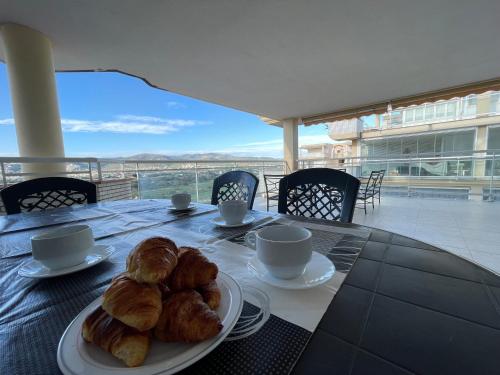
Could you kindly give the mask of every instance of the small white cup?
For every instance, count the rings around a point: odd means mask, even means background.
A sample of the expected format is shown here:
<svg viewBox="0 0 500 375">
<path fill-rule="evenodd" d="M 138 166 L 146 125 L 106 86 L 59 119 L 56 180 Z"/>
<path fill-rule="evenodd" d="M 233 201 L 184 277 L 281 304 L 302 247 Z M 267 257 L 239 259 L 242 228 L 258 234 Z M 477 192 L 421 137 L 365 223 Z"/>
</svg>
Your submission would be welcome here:
<svg viewBox="0 0 500 375">
<path fill-rule="evenodd" d="M 188 208 L 190 203 L 191 203 L 191 195 L 187 193 L 178 193 L 180 194 L 175 194 L 171 196 L 171 201 L 175 208 L 179 210 L 186 209 Z"/>
<path fill-rule="evenodd" d="M 281 279 L 292 279 L 298 277 L 304 273 L 307 264 L 310 260 L 312 255 L 312 235 L 310 231 L 301 227 L 286 225 L 272 225 L 261 229 L 257 231 L 248 232 L 245 238 L 246 245 L 257 250 L 258 259 L 266 268 L 272 276 Z"/>
<path fill-rule="evenodd" d="M 69 267 L 82 263 L 87 255 L 89 254 L 90 250 L 95 244 L 91 229 L 88 225 L 73 225 L 49 231 L 45 233 L 31 237 L 32 252 L 33 258 L 37 260 L 49 269 L 57 269 Z"/>
<path fill-rule="evenodd" d="M 233 225 L 242 223 L 243 220 L 248 211 L 247 202 L 243 200 L 230 200 L 224 201 L 219 203 L 218 206 L 220 214 L 224 220 L 227 225 Z"/>
</svg>

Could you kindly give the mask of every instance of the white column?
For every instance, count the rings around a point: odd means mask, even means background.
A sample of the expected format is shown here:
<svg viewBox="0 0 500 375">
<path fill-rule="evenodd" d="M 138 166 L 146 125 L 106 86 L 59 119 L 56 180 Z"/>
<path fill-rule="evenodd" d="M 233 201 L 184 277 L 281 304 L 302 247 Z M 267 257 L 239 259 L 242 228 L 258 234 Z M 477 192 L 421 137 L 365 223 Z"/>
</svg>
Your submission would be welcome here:
<svg viewBox="0 0 500 375">
<path fill-rule="evenodd" d="M 292 172 L 298 169 L 299 148 L 298 147 L 298 119 L 294 118 L 282 120 L 283 133 L 284 141 L 284 159 L 287 165 L 287 172 Z"/>
<path fill-rule="evenodd" d="M 33 157 L 64 157 L 64 149 L 56 86 L 51 42 L 46 36 L 37 31 L 27 27 L 15 24 L 5 24 L 0 26 L 0 34 L 3 44 L 5 60 L 7 64 L 11 97 L 13 108 L 19 152 L 20 156 Z M 36 164 L 25 165 L 24 171 L 46 174 L 50 174 L 61 170 L 61 166 Z"/>
</svg>

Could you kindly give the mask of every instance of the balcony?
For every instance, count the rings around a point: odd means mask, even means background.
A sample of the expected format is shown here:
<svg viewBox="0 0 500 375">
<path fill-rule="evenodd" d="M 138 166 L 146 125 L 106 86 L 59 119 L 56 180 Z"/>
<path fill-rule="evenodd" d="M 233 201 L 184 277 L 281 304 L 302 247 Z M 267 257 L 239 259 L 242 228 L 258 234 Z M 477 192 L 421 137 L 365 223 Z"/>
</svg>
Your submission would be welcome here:
<svg viewBox="0 0 500 375">
<path fill-rule="evenodd" d="M 384 180 L 381 205 L 369 210 L 366 216 L 363 210 L 355 210 L 354 222 L 365 225 L 394 232 L 428 242 L 479 263 L 500 273 L 500 233 L 492 228 L 500 218 L 498 207 L 500 199 L 500 153 L 489 150 L 466 156 L 387 159 L 368 158 L 304 159 L 299 161 L 300 168 L 324 167 L 345 168 L 348 172 L 364 180 L 372 170 L 384 169 L 388 171 Z M 197 202 L 209 203 L 213 179 L 224 172 L 239 169 L 254 173 L 261 181 L 254 208 L 265 210 L 266 202 L 264 174 L 285 174 L 287 170 L 284 160 L 254 159 L 229 160 L 175 161 L 109 159 L 87 158 L 38 159 L 29 158 L 0 158 L 0 179 L 4 186 L 20 181 L 28 175 L 35 176 L 21 171 L 24 164 L 36 161 L 40 163 L 62 163 L 66 165 L 65 175 L 93 181 L 98 186 L 98 200 L 103 201 L 126 199 L 141 199 L 168 198 L 176 192 L 189 192 Z"/>
</svg>

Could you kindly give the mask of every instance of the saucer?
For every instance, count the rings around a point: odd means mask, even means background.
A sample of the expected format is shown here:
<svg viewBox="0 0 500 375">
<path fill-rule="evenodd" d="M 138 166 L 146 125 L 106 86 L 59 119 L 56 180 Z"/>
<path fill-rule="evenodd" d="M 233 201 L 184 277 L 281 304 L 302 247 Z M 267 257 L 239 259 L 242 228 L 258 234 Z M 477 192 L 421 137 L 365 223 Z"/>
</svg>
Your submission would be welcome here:
<svg viewBox="0 0 500 375">
<path fill-rule="evenodd" d="M 255 221 L 255 217 L 251 216 L 252 215 L 246 215 L 241 223 L 233 224 L 226 224 L 225 220 L 220 216 L 210 219 L 210 222 L 220 227 L 227 228 L 239 227 L 248 225 Z"/>
<path fill-rule="evenodd" d="M 169 211 L 174 213 L 179 212 L 184 212 L 193 210 L 196 208 L 195 204 L 190 204 L 187 208 L 179 209 L 175 208 L 175 206 L 171 205 L 166 208 L 169 210 Z"/>
<path fill-rule="evenodd" d="M 73 266 L 69 267 L 52 270 L 46 267 L 40 262 L 32 258 L 31 258 L 24 262 L 18 272 L 20 276 L 31 278 L 49 278 L 73 273 L 96 265 L 108 258 L 114 251 L 114 247 L 109 245 L 96 245 L 90 250 L 90 254 L 86 256 L 83 262 Z"/>
<path fill-rule="evenodd" d="M 279 288 L 286 289 L 296 290 L 313 288 L 326 282 L 332 278 L 335 272 L 335 266 L 327 257 L 313 250 L 311 260 L 307 265 L 304 273 L 300 276 L 294 279 L 279 279 L 272 276 L 265 267 L 258 259 L 256 254 L 248 263 L 248 268 L 252 274 L 262 281 L 268 284 Z"/>
</svg>

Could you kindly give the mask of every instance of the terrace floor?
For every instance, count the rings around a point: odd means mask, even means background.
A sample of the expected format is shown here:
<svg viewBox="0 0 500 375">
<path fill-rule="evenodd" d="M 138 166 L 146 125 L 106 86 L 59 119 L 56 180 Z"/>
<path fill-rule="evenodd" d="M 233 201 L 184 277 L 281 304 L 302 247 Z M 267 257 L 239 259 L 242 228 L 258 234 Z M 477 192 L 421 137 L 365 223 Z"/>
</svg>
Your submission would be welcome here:
<svg viewBox="0 0 500 375">
<path fill-rule="evenodd" d="M 366 216 L 363 209 L 356 209 L 353 222 L 372 227 L 391 231 L 429 243 L 473 261 L 500 274 L 500 202 L 493 203 L 469 200 L 432 199 L 393 197 L 382 196 L 381 204 L 375 203 L 375 210 L 368 206 Z M 266 209 L 265 198 L 257 197 L 254 208 L 262 210 Z M 270 210 L 276 210 L 275 206 Z"/>
</svg>

